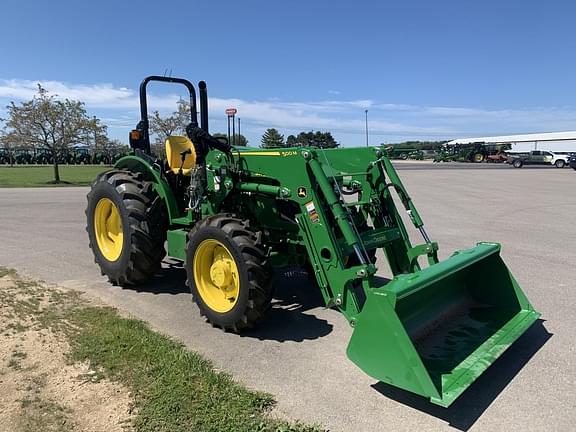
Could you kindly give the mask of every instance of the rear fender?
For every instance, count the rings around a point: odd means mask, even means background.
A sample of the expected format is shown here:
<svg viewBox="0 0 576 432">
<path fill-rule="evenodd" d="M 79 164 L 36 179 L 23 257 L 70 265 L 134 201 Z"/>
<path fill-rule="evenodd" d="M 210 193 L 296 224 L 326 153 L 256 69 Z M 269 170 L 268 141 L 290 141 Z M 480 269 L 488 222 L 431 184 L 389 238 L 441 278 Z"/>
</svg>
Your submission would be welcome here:
<svg viewBox="0 0 576 432">
<path fill-rule="evenodd" d="M 158 169 L 152 166 L 149 162 L 144 159 L 134 155 L 128 155 L 120 159 L 115 163 L 114 168 L 119 169 L 124 169 L 141 173 L 147 181 L 153 182 L 155 189 L 165 204 L 170 222 L 171 225 L 173 220 L 174 219 L 182 216 L 179 209 L 174 195 L 167 182 L 162 178 Z"/>
</svg>

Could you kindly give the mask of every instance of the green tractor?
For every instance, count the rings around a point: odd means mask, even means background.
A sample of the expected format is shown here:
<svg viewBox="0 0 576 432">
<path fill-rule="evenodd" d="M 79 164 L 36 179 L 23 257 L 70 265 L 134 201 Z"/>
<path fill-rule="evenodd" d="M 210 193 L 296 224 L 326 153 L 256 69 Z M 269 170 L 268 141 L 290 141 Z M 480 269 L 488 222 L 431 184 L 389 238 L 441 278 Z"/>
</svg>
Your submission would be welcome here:
<svg viewBox="0 0 576 432">
<path fill-rule="evenodd" d="M 141 120 L 130 134 L 131 153 L 116 162 L 113 169 L 96 177 L 87 198 L 87 231 L 96 262 L 113 285 L 132 286 L 149 280 L 159 269 L 166 254 L 185 263 L 187 282 L 201 314 L 213 325 L 232 332 L 241 332 L 262 322 L 274 296 L 271 275 L 274 268 L 293 266 L 308 267 L 313 274 L 327 307 L 340 311 L 354 329 L 347 350 L 348 357 L 373 378 L 429 398 L 433 403 L 447 407 L 538 319 L 539 314 L 534 310 L 500 256 L 499 243 L 479 243 L 471 249 L 458 251 L 442 262 L 437 258 L 438 245 L 428 237 L 416 208 L 382 147 L 325 149 L 302 147 L 268 150 L 230 146 L 226 140 L 213 138 L 209 133 L 206 83 L 199 82 L 200 126 L 198 122 L 195 86 L 185 79 L 153 76 L 146 78 L 140 86 Z M 191 120 L 184 136 L 171 136 L 166 141 L 166 160 L 151 155 L 146 90 L 151 81 L 183 84 L 190 92 Z M 422 244 L 412 244 L 395 201 L 399 202 L 423 237 Z M 378 276 L 377 250 L 383 251 L 393 275 L 390 280 Z"/>
<path fill-rule="evenodd" d="M 78 165 L 82 164 L 82 165 L 91 163 L 91 157 L 89 148 L 86 146 L 77 146 L 73 148 L 71 153 L 72 157 L 72 163 Z"/>
<path fill-rule="evenodd" d="M 406 148 L 398 147 L 395 145 L 386 145 L 385 148 L 385 153 L 388 158 L 394 160 L 406 160 L 410 159 L 415 160 L 423 160 L 425 154 L 420 150 L 413 148 Z"/>
<path fill-rule="evenodd" d="M 13 157 L 11 153 L 8 149 L 2 148 L 0 148 L 0 165 L 7 165 L 12 163 L 13 161 Z"/>
<path fill-rule="evenodd" d="M 102 165 L 102 164 L 106 165 L 110 165 L 110 161 L 108 156 L 107 156 L 106 152 L 102 151 L 96 151 L 92 154 L 91 159 L 91 163 L 97 165 Z"/>
<path fill-rule="evenodd" d="M 28 148 L 16 148 L 14 151 L 14 159 L 16 164 L 21 165 L 32 164 L 34 160 L 34 156 L 33 155 L 34 153 L 32 149 Z"/>
<path fill-rule="evenodd" d="M 53 164 L 53 155 L 51 151 L 47 149 L 39 149 L 36 154 L 36 164 L 47 165 L 49 165 Z"/>
</svg>

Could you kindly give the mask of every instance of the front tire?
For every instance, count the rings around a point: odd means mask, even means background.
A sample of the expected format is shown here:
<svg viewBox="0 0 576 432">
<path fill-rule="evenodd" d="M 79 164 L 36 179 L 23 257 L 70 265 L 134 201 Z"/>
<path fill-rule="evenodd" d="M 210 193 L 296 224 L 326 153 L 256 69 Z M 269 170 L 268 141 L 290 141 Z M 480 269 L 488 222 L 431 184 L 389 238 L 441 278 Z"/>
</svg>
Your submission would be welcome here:
<svg viewBox="0 0 576 432">
<path fill-rule="evenodd" d="M 556 168 L 564 168 L 565 164 L 565 161 L 561 159 L 557 160 L 556 160 L 554 165 L 555 165 Z"/>
<path fill-rule="evenodd" d="M 200 221 L 189 233 L 186 265 L 189 285 L 194 299 L 202 314 L 212 325 L 231 331 L 238 332 L 252 327 L 263 319 L 270 308 L 272 299 L 271 272 L 268 266 L 260 235 L 251 230 L 246 222 L 226 215 L 215 215 Z"/>
<path fill-rule="evenodd" d="M 94 254 L 95 261 L 100 267 L 102 274 L 107 276 L 110 282 L 115 285 L 128 286 L 135 285 L 145 282 L 157 272 L 166 253 L 164 247 L 166 236 L 166 219 L 163 202 L 154 189 L 152 183 L 145 181 L 140 173 L 120 170 L 111 170 L 98 176 L 92 184 L 91 189 L 87 196 L 88 203 L 86 211 L 87 221 L 87 230 L 91 248 Z"/>
</svg>

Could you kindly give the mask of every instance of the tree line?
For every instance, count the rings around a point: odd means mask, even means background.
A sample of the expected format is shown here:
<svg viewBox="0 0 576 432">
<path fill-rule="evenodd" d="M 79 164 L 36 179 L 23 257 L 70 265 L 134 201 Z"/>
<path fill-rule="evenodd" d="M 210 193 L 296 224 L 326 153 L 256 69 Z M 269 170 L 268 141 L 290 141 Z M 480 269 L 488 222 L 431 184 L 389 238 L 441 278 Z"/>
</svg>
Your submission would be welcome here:
<svg viewBox="0 0 576 432">
<path fill-rule="evenodd" d="M 330 132 L 311 131 L 307 132 L 301 132 L 297 135 L 289 135 L 284 141 L 284 137 L 276 128 L 268 128 L 262 136 L 260 148 L 279 148 L 286 147 L 309 146 L 321 148 L 334 148 L 339 146 L 339 143 L 335 140 Z"/>
<path fill-rule="evenodd" d="M 119 148 L 127 148 L 121 142 L 108 137 L 107 128 L 96 116 L 89 116 L 83 102 L 69 99 L 61 100 L 38 84 L 38 92 L 32 99 L 18 104 L 11 102 L 7 107 L 7 118 L 0 120 L 0 152 L 4 162 L 12 164 L 18 161 L 17 156 L 24 154 L 35 158 L 36 163 L 51 163 L 54 168 L 54 182 L 60 182 L 59 164 L 70 163 L 70 159 L 86 161 L 94 159 L 111 163 Z M 151 145 L 153 153 L 162 158 L 165 154 L 165 139 L 171 135 L 186 135 L 185 130 L 190 121 L 190 102 L 181 99 L 177 103 L 177 109 L 169 115 L 162 116 L 157 110 L 149 118 L 150 130 L 153 141 Z M 268 128 L 261 138 L 260 148 L 271 148 L 309 146 L 323 148 L 334 148 L 340 146 L 330 132 L 312 131 L 304 131 L 286 138 L 275 128 Z M 236 145 L 245 146 L 249 144 L 245 136 L 236 133 L 233 139 Z M 88 148 L 93 156 L 89 159 L 82 156 L 87 152 L 79 147 Z M 420 142 L 408 142 L 416 144 L 415 148 L 427 148 Z M 215 137 L 229 137 L 223 133 L 214 133 Z M 105 154 L 111 157 L 95 158 L 96 154 Z"/>
<path fill-rule="evenodd" d="M 151 143 L 152 151 L 159 156 L 165 155 L 165 150 L 164 146 L 167 138 L 172 135 L 186 135 L 185 129 L 190 122 L 190 102 L 181 98 L 177 103 L 177 109 L 169 115 L 161 115 L 159 111 L 153 111 L 149 119 L 150 131 L 154 138 L 153 142 Z M 339 146 L 339 143 L 335 140 L 330 132 L 324 132 L 316 131 L 302 132 L 297 135 L 289 135 L 286 139 L 274 128 L 269 128 L 265 132 L 261 139 L 261 148 L 273 148 L 303 146 L 309 146 L 325 148 L 334 148 Z M 236 134 L 229 139 L 238 146 L 247 146 L 249 143 L 245 136 L 240 134 Z M 229 138 L 227 134 L 217 132 L 211 135 L 218 137 Z"/>
</svg>

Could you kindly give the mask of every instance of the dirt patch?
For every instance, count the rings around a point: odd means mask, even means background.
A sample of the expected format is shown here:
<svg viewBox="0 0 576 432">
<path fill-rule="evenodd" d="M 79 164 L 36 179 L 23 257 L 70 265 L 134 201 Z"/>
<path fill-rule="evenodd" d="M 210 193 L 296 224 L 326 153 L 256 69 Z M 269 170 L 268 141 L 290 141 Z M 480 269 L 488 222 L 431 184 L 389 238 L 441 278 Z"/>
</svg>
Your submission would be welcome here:
<svg viewBox="0 0 576 432">
<path fill-rule="evenodd" d="M 121 384 L 104 379 L 100 372 L 91 368 L 88 363 L 71 363 L 67 355 L 70 350 L 65 332 L 75 330 L 68 327 L 62 311 L 79 300 L 78 294 L 32 281 L 26 281 L 5 270 L 0 280 L 0 430 L 20 432 L 61 431 L 91 431 L 123 432 L 132 430 L 133 409 L 129 391 Z"/>
</svg>

